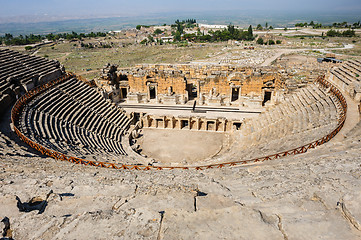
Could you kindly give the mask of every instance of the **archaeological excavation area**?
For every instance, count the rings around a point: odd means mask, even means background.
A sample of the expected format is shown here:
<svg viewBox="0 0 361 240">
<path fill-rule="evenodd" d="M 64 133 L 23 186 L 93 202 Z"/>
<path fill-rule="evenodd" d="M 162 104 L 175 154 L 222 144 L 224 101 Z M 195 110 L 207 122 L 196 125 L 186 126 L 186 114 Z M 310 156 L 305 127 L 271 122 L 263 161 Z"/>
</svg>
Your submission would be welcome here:
<svg viewBox="0 0 361 240">
<path fill-rule="evenodd" d="M 116 65 L 108 64 L 101 71 L 99 78 L 88 80 L 69 72 L 58 62 L 5 49 L 0 49 L 1 124 L 0 147 L 0 193 L 0 212 L 9 217 L 14 235 L 17 239 L 226 239 L 357 239 L 361 237 L 360 193 L 360 138 L 361 130 L 359 122 L 361 61 L 356 59 L 334 64 L 326 72 L 290 88 L 289 72 L 281 67 L 245 67 L 223 64 L 144 64 L 120 70 Z M 31 200 L 36 195 L 47 201 L 41 211 L 19 212 L 15 197 Z"/>
</svg>

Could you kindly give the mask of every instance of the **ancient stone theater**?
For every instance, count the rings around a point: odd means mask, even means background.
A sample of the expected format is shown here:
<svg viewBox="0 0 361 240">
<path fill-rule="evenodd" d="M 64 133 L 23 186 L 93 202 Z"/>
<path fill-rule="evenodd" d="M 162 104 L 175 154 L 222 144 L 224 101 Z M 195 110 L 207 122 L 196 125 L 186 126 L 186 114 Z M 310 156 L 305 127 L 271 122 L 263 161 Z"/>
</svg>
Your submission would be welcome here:
<svg viewBox="0 0 361 240">
<path fill-rule="evenodd" d="M 2 106 L 6 106 L 17 100 L 12 112 L 12 127 L 20 138 L 43 154 L 81 164 L 118 168 L 152 169 L 183 168 L 207 168 L 239 165 L 255 162 L 275 159 L 292 154 L 302 153 L 328 141 L 339 132 L 345 121 L 347 106 L 344 96 L 328 79 L 335 79 L 342 82 L 353 71 L 360 71 L 360 62 L 350 61 L 296 90 L 288 88 L 286 83 L 288 76 L 284 69 L 272 67 L 249 68 L 227 65 L 203 65 L 181 64 L 138 65 L 128 69 L 117 69 L 117 66 L 109 64 L 104 67 L 99 78 L 89 81 L 65 71 L 59 63 L 32 57 L 9 50 L 1 50 L 1 56 L 4 61 Z M 356 78 L 341 85 L 355 98 L 359 98 Z M 15 68 L 20 73 L 11 76 Z M 23 96 L 19 93 L 27 91 Z"/>
<path fill-rule="evenodd" d="M 333 64 L 315 77 L 308 77 L 296 83 L 289 70 L 281 67 L 243 67 L 224 64 L 152 64 L 123 68 L 108 63 L 99 73 L 99 77 L 89 80 L 66 71 L 60 62 L 7 49 L 0 49 L 0 107 L 2 118 L 0 137 L 0 168 L 1 212 L 9 218 L 4 218 L 4 236 L 11 236 L 12 231 L 24 239 L 65 239 L 83 236 L 99 239 L 211 239 L 215 237 L 234 239 L 301 239 L 323 238 L 330 239 L 357 239 L 361 225 L 359 220 L 360 144 L 360 89 L 361 61 L 356 59 Z M 32 197 L 34 193 L 45 197 Z"/>
</svg>

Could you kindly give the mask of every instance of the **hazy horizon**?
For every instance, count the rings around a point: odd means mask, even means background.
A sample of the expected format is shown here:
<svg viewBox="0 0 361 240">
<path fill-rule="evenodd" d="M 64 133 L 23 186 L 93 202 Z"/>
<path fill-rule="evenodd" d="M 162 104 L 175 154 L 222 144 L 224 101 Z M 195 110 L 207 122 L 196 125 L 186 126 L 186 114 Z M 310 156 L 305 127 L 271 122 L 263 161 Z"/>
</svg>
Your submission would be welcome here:
<svg viewBox="0 0 361 240">
<path fill-rule="evenodd" d="M 236 10 L 245 11 L 297 12 L 332 13 L 343 12 L 343 14 L 352 13 L 361 13 L 361 0 L 345 0 L 341 1 L 331 0 L 306 0 L 300 1 L 278 0 L 271 1 L 261 0 L 246 1 L 244 0 L 185 0 L 178 2 L 159 0 L 146 1 L 146 0 L 121 1 L 113 0 L 104 0 L 100 1 L 96 0 L 35 0 L 31 1 L 25 0 L 0 0 L 1 5 L 0 12 L 0 23 L 11 22 L 24 22 L 28 23 L 35 22 L 40 22 L 92 18 L 121 17 L 130 17 L 156 14 L 160 15 L 171 12 L 175 13 L 180 12 L 200 12 Z"/>
<path fill-rule="evenodd" d="M 195 18 L 199 22 L 214 24 L 227 24 L 231 23 L 242 27 L 250 25 L 269 23 L 275 27 L 288 27 L 297 22 L 314 21 L 326 24 L 343 21 L 355 22 L 361 20 L 361 1 L 355 0 L 336 1 L 332 0 L 307 0 L 295 2 L 283 0 L 276 0 L 272 2 L 261 0 L 246 1 L 226 0 L 201 0 L 195 1 L 185 0 L 180 3 L 158 0 L 148 1 L 142 0 L 126 1 L 106 0 L 100 1 L 90 0 L 86 1 L 82 0 L 36 0 L 32 1 L 18 0 L 0 0 L 1 5 L 0 12 L 0 35 L 5 33 L 20 34 L 40 34 L 75 31 L 82 32 L 118 30 L 133 27 L 138 24 L 171 24 L 177 19 Z"/>
</svg>

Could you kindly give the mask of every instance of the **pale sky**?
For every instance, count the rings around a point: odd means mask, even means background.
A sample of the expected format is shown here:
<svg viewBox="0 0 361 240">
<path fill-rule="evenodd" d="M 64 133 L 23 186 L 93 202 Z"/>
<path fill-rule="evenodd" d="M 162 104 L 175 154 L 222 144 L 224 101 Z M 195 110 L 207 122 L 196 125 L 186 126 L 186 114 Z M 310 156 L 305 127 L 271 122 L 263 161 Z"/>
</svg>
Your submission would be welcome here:
<svg viewBox="0 0 361 240">
<path fill-rule="evenodd" d="M 41 15 L 45 16 L 49 15 L 66 16 L 108 16 L 112 15 L 125 16 L 140 15 L 145 14 L 167 12 L 180 12 L 230 10 L 253 10 L 270 11 L 274 10 L 289 11 L 318 11 L 327 12 L 346 11 L 361 12 L 361 0 L 300 0 L 296 1 L 286 0 L 182 0 L 178 1 L 164 0 L 70 0 L 0 0 L 0 17 L 12 16 L 33 15 Z"/>
</svg>

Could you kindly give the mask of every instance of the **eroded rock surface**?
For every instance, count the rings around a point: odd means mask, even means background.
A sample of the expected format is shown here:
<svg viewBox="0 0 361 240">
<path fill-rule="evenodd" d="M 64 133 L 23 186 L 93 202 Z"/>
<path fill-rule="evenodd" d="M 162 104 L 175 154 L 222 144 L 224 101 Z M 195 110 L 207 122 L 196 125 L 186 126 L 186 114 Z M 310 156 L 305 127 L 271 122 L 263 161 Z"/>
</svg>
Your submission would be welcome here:
<svg viewBox="0 0 361 240">
<path fill-rule="evenodd" d="M 24 156 L 20 149 L 17 156 L 7 153 L 0 156 L 0 213 L 12 219 L 13 235 L 15 239 L 156 239 L 208 239 L 212 238 L 235 239 L 360 239 L 361 233 L 358 228 L 360 220 L 359 212 L 360 188 L 360 151 L 361 143 L 350 136 L 344 143 L 329 143 L 306 154 L 252 166 L 201 171 L 191 170 L 156 171 L 120 171 L 80 166 L 39 156 Z M 51 189 L 55 192 L 48 198 L 48 205 L 43 214 L 19 212 L 16 206 L 15 194 L 21 198 L 28 199 L 35 195 L 45 196 Z M 12 140 L 13 146 L 18 144 Z"/>
</svg>

